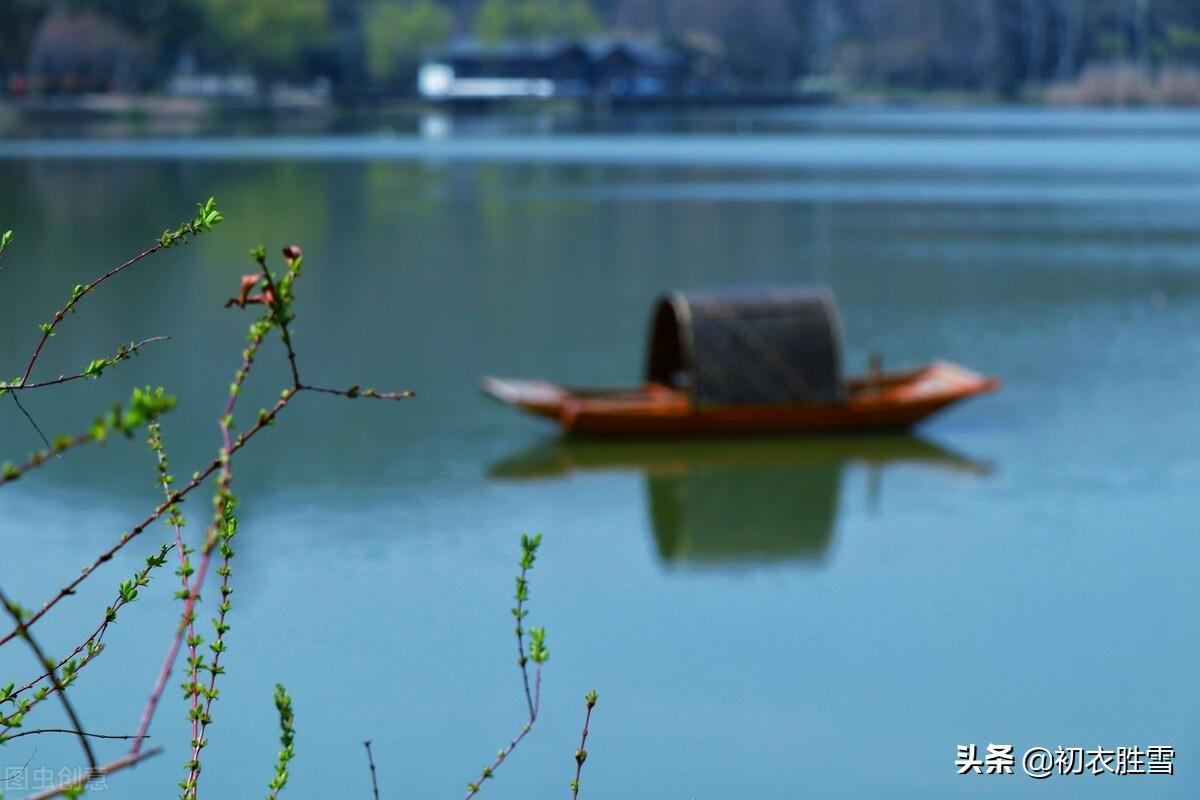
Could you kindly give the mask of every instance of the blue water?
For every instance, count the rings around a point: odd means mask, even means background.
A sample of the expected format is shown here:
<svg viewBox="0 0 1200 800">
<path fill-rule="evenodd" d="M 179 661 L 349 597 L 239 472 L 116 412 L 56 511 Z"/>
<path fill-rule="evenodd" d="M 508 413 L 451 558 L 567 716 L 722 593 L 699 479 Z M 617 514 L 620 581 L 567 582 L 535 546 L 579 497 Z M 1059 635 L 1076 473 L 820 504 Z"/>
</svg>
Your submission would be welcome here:
<svg viewBox="0 0 1200 800">
<path fill-rule="evenodd" d="M 76 431 L 136 383 L 165 383 L 182 401 L 163 425 L 175 472 L 184 477 L 216 452 L 216 416 L 244 340 L 245 315 L 223 309 L 256 243 L 305 247 L 295 329 L 303 373 L 315 382 L 415 389 L 419 397 L 396 406 L 304 396 L 237 462 L 234 487 L 244 500 L 228 655 L 200 790 L 210 798 L 264 794 L 278 745 L 271 691 L 282 680 L 295 698 L 298 735 L 288 794 L 295 797 L 370 796 L 362 739 L 372 738 L 384 797 L 454 797 L 520 726 L 524 709 L 508 611 L 520 531 L 543 531 L 546 542 L 532 577 L 531 623 L 549 628 L 542 718 L 481 797 L 566 797 L 587 689 L 598 689 L 581 797 L 1194 797 L 1200 744 L 1195 528 L 1200 429 L 1194 410 L 1200 353 L 1200 115 L 1166 112 L 802 110 L 590 122 L 436 120 L 338 135 L 92 139 L 18 131 L 0 142 L 0 224 L 18 234 L 0 273 L 0 373 L 19 374 L 43 321 L 77 284 L 128 256 L 215 194 L 229 221 L 189 246 L 152 258 L 91 297 L 48 346 L 41 377 L 75 371 L 128 339 L 171 335 L 98 381 L 26 395 L 26 406 L 50 432 Z M 557 441 L 554 431 L 485 400 L 475 387 L 484 373 L 614 385 L 638 381 L 650 304 L 665 288 L 818 282 L 835 290 L 845 318 L 848 366 L 859 370 L 876 350 L 893 366 L 945 357 L 1003 379 L 1004 389 L 937 417 L 908 439 L 597 446 Z M 4 592 L 36 607 L 157 502 L 150 457 L 140 439 L 73 454 L 0 491 Z M 87 727 L 106 733 L 132 733 L 179 611 L 167 569 L 106 635 L 107 652 L 85 669 L 73 694 Z M 1058 747 L 1175 746 L 1176 776 L 956 776 L 955 746 L 966 743 Z M 171 532 L 156 525 L 36 627 L 48 651 L 65 652 L 94 627 L 118 585 Z M 190 731 L 178 690 L 170 691 L 150 733 L 168 752 L 110 780 L 104 797 L 164 796 L 181 776 Z M 47 735 L 6 744 L 0 762 L 54 770 L 83 763 L 75 741 Z M 288 381 L 278 346 L 270 348 L 242 400 L 244 425 Z M 39 444 L 23 417 L 0 397 L 0 447 L 13 460 Z M 0 649 L 0 684 L 32 675 L 33 658 L 15 643 Z M 50 703 L 29 724 L 62 724 Z M 207 494 L 189 503 L 195 538 Z M 123 753 L 121 742 L 101 742 L 102 758 Z"/>
</svg>

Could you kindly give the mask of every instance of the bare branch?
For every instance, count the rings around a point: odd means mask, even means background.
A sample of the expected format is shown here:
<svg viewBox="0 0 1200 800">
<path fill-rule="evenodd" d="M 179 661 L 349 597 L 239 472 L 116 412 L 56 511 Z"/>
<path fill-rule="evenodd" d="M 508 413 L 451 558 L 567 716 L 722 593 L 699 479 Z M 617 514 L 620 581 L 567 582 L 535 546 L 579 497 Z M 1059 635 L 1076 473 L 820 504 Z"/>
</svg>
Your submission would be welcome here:
<svg viewBox="0 0 1200 800">
<path fill-rule="evenodd" d="M 483 767 L 480 777 L 476 782 L 468 785 L 468 791 L 464 798 L 468 800 L 477 794 L 486 780 L 493 777 L 496 770 L 507 758 L 530 731 L 535 720 L 532 718 L 523 725 L 520 731 L 509 743 L 505 748 L 498 752 L 497 756 L 491 764 Z M 540 664 L 537 671 L 540 677 Z"/>
<path fill-rule="evenodd" d="M 42 335 L 35 348 L 19 381 L 21 385 L 25 385 L 46 343 L 57 327 L 82 299 L 98 287 L 121 272 L 153 254 L 177 244 L 187 242 L 189 235 L 193 237 L 219 223 L 224 219 L 217 209 L 213 199 L 209 198 L 206 203 L 200 205 L 198 214 L 192 221 L 183 223 L 174 231 L 165 231 L 156 244 L 123 263 L 85 284 L 78 285 L 73 289 L 71 298 L 54 316 L 51 321 L 41 326 Z"/>
<path fill-rule="evenodd" d="M 312 386 L 301 384 L 297 388 L 302 391 L 309 391 L 340 396 L 350 399 L 365 398 L 391 400 L 402 400 L 415 397 L 415 393 L 410 390 L 398 392 L 380 392 L 372 388 L 362 389 L 356 384 L 344 390 Z"/>
<path fill-rule="evenodd" d="M 64 598 L 74 593 L 76 588 L 100 566 L 106 562 L 153 523 L 174 504 L 189 494 L 220 468 L 222 462 L 219 457 L 197 474 L 181 489 L 172 493 L 171 500 L 160 505 L 149 515 L 121 537 L 118 542 L 100 555 L 77 576 L 62 588 L 25 622 L 30 627 Z M 237 452 L 259 432 L 272 424 L 277 416 L 295 397 L 295 393 L 285 392 L 271 409 L 262 413 L 258 422 L 243 434 L 239 435 L 229 451 L 230 455 Z M 0 638 L 0 647 L 16 636 L 15 630 Z"/>
<path fill-rule="evenodd" d="M 6 389 L 13 392 L 56 386 L 69 382 L 98 375 L 95 364 L 99 362 L 101 370 L 133 357 L 142 346 L 158 342 L 170 340 L 168 336 L 156 336 L 126 345 L 122 345 L 114 355 L 92 363 L 91 368 L 76 373 L 51 380 L 27 384 L 0 385 L 0 389 Z"/>
<path fill-rule="evenodd" d="M 597 701 L 597 693 L 592 689 L 585 697 L 586 713 L 579 747 L 575 753 L 576 769 L 574 780 L 571 782 L 572 800 L 577 800 L 580 786 L 580 780 L 582 768 L 588 756 L 586 749 L 586 744 L 589 731 L 590 715 Z"/>
<path fill-rule="evenodd" d="M 43 443 L 48 448 L 52 447 L 50 442 L 45 434 L 31 414 L 26 410 L 15 393 L 11 395 L 14 403 L 36 432 Z"/>
<path fill-rule="evenodd" d="M 59 310 L 55 314 L 51 321 L 42 326 L 42 335 L 29 359 L 21 378 L 20 383 L 25 384 L 39 358 L 44 346 L 57 327 L 81 299 L 106 281 L 133 265 L 163 249 L 164 245 L 160 243 L 142 252 L 120 265 L 99 276 L 89 283 L 77 286 L 70 300 Z"/>
<path fill-rule="evenodd" d="M 371 749 L 371 741 L 366 739 L 363 743 L 366 750 L 370 772 L 374 800 L 379 800 L 379 792 L 376 774 L 376 769 Z"/>
<path fill-rule="evenodd" d="M 510 610 L 516 621 L 515 634 L 517 639 L 520 668 L 529 716 L 519 732 L 506 747 L 499 751 L 494 761 L 482 768 L 480 776 L 475 782 L 469 783 L 465 800 L 469 800 L 479 792 L 485 781 L 493 777 L 495 772 L 530 731 L 538 716 L 540 705 L 542 667 L 549 655 L 545 647 L 545 631 L 541 628 L 532 628 L 528 630 L 530 637 L 529 653 L 526 655 L 524 621 L 528 613 L 524 606 L 529 597 L 527 576 L 535 561 L 541 538 L 539 534 L 532 537 L 525 535 L 521 537 L 522 555 L 519 574 L 516 579 L 515 607 Z M 528 671 L 528 665 L 531 660 L 536 665 L 534 687 L 531 693 Z"/>
<path fill-rule="evenodd" d="M 20 637 L 24 639 L 40 664 L 47 666 L 51 680 L 56 688 L 64 710 L 74 727 L 74 733 L 79 737 L 80 743 L 90 768 L 94 771 L 98 765 L 90 744 L 83 734 L 83 726 L 65 691 L 65 686 L 60 682 L 53 661 L 47 657 L 23 621 L 20 607 L 9 600 L 2 590 L 0 590 L 0 603 L 14 620 Z"/>
<path fill-rule="evenodd" d="M 286 349 L 294 387 L 299 388 L 301 384 L 296 357 L 292 343 L 288 323 L 292 320 L 289 316 L 290 308 L 290 282 L 298 277 L 302 256 L 300 249 L 294 245 L 284 249 L 284 256 L 290 268 L 284 280 L 289 282 L 287 286 L 278 286 L 266 264 L 265 253 L 261 249 L 255 253 L 255 257 L 262 271 L 267 288 L 275 302 L 268 305 L 273 321 L 279 325 L 282 340 Z"/>
<path fill-rule="evenodd" d="M 251 327 L 251 339 L 218 422 L 222 445 L 216 458 L 181 488 L 172 489 L 156 418 L 174 399 L 157 395 L 165 404 L 158 405 L 135 392 L 134 401 L 123 415 L 120 405 L 83 435 L 56 439 L 18 468 L 7 464 L 0 474 L 0 483 L 14 480 L 68 449 L 104 439 L 111 430 L 127 434 L 144 424 L 150 424 L 152 446 L 157 442 L 162 503 L 74 577 L 37 611 L 30 614 L 1 596 L 16 626 L 0 639 L 0 647 L 18 636 L 25 639 L 48 671 L 5 699 L 13 698 L 49 678 L 54 688 L 40 688 L 33 702 L 20 701 L 22 713 L 53 693 L 58 694 L 74 729 L 47 728 L 17 733 L 16 737 L 45 733 L 73 733 L 78 736 L 89 762 L 89 773 L 34 796 L 42 799 L 76 792 L 88 780 L 126 768 L 161 752 L 161 748 L 141 749 L 185 634 L 192 649 L 195 610 L 218 543 L 221 547 L 221 603 L 214 624 L 218 630 L 211 662 L 203 667 L 211 674 L 206 686 L 199 685 L 198 660 L 193 651 L 191 684 L 193 732 L 192 755 L 183 794 L 194 798 L 200 770 L 200 757 L 216 691 L 230 590 L 228 562 L 232 552 L 222 531 L 231 529 L 227 514 L 235 501 L 229 489 L 233 474 L 232 457 L 264 428 L 270 426 L 301 390 L 344 397 L 400 400 L 413 396 L 412 392 L 383 392 L 354 385 L 344 390 L 301 384 L 298 363 L 289 328 L 292 284 L 299 274 L 301 259 L 299 247 L 284 248 L 288 271 L 277 280 L 266 268 L 264 255 L 255 255 L 263 269 L 263 295 L 251 299 L 264 305 L 268 312 Z M 56 663 L 47 658 L 28 630 L 99 568 L 167 512 L 176 539 L 156 557 L 149 557 L 147 570 L 134 576 L 136 586 L 146 585 L 148 568 L 162 565 L 169 547 L 179 547 L 184 604 L 182 618 L 134 735 L 91 734 L 85 731 L 64 692 L 79 670 L 102 650 L 101 638 L 119 609 L 133 599 L 125 597 L 131 582 L 122 585 L 121 598 L 106 610 L 105 620 L 68 657 Z M 10 389 L 19 406 L 15 390 L 44 388 L 98 375 L 105 368 L 131 357 L 141 346 L 167 338 L 156 337 L 122 347 L 115 356 L 97 360 L 78 373 L 36 383 L 27 382 L 49 338 L 82 298 L 111 278 L 150 255 L 205 230 L 221 218 L 209 200 L 194 221 L 164 233 L 158 244 L 73 291 L 71 298 L 42 329 L 42 334 L 17 385 L 0 385 L 0 393 Z M 272 327 L 278 327 L 286 349 L 293 382 L 271 409 L 259 411 L 257 423 L 235 437 L 232 413 L 261 342 Z M 215 514 L 199 549 L 201 558 L 190 581 L 178 504 L 216 472 Z M 541 684 L 541 665 L 545 653 L 538 628 L 532 632 L 530 660 L 537 662 L 536 688 L 531 692 L 519 613 L 517 634 L 523 682 L 531 717 L 500 757 L 502 761 L 528 732 L 537 717 Z M 88 738 L 132 739 L 134 744 L 124 757 L 99 767 L 88 742 Z M 369 741 L 365 742 L 375 798 L 379 797 L 375 767 Z M 74 658 L 86 650 L 83 659 Z"/>
<path fill-rule="evenodd" d="M 45 800 L 67 794 L 73 790 L 77 789 L 96 777 L 107 776 L 126 768 L 134 766 L 144 760 L 162 753 L 161 746 L 136 753 L 130 753 L 104 765 L 98 767 L 89 775 L 85 775 L 30 796 L 27 800 Z"/>
<path fill-rule="evenodd" d="M 168 463 L 159 425 L 157 421 L 150 424 L 148 442 L 156 456 L 156 467 L 166 503 L 170 510 L 170 523 L 175 536 L 175 545 L 180 565 L 179 574 L 183 591 L 188 589 L 188 572 L 189 568 L 188 549 L 182 535 L 183 521 L 172 498 L 171 487 L 172 478 L 168 471 Z M 182 639 L 176 635 L 172 640 L 149 698 L 140 719 L 135 742 L 131 749 L 132 754 L 139 752 L 148 730 L 176 660 Z M 194 625 L 189 623 L 186 633 L 189 641 L 193 639 Z M 195 645 L 189 646 L 189 655 L 194 660 L 197 655 Z"/>
<path fill-rule="evenodd" d="M 215 496 L 215 512 L 200 550 L 201 557 L 197 572 L 186 599 L 183 620 L 176 633 L 177 640 L 194 621 L 194 607 L 199 598 L 215 547 L 221 539 L 223 527 L 231 524 L 228 517 L 234 503 L 229 487 L 233 478 L 231 453 L 233 414 L 242 387 L 254 364 L 256 355 L 270 327 L 256 325 L 251 327 L 251 342 L 243 352 L 243 360 L 230 387 L 226 403 L 218 420 L 222 443 L 219 459 L 221 466 Z M 215 622 L 217 637 L 210 647 L 214 654 L 209 669 L 210 676 L 208 688 L 204 691 L 199 682 L 200 659 L 193 658 L 190 665 L 192 737 L 192 754 L 188 765 L 189 773 L 184 785 L 183 797 L 195 798 L 201 769 L 200 754 L 206 743 L 205 734 L 210 721 L 217 677 L 221 673 L 220 656 L 224 649 L 223 636 L 226 629 L 225 620 L 229 605 L 229 562 L 232 552 L 226 539 L 221 542 L 222 567 L 218 570 L 222 577 L 219 616 Z M 200 699 L 202 693 L 205 698 L 202 710 Z"/>
<path fill-rule="evenodd" d="M 57 733 L 60 734 L 68 734 L 100 739 L 121 740 L 129 740 L 137 738 L 136 734 L 134 735 L 117 735 L 101 734 L 83 731 L 78 731 L 71 729 L 49 728 L 30 730 L 6 736 L 5 741 L 11 741 L 26 736 Z"/>
<path fill-rule="evenodd" d="M 118 596 L 112 605 L 106 608 L 103 620 L 92 633 L 63 658 L 53 665 L 53 669 L 62 669 L 74 658 L 87 650 L 79 664 L 74 667 L 76 673 L 89 663 L 101 651 L 100 644 L 104 634 L 109 626 L 116 621 L 118 613 L 129 602 L 122 593 L 118 592 Z M 174 545 L 164 545 L 157 557 L 150 557 L 145 567 L 136 574 L 133 583 L 134 587 L 148 584 L 150 571 L 156 567 Z M 10 699 L 18 697 L 47 678 L 52 677 L 52 672 L 46 671 L 9 695 Z M 35 700 L 30 706 L 36 706 L 39 701 Z M 51 692 L 58 691 L 57 687 Z"/>
</svg>

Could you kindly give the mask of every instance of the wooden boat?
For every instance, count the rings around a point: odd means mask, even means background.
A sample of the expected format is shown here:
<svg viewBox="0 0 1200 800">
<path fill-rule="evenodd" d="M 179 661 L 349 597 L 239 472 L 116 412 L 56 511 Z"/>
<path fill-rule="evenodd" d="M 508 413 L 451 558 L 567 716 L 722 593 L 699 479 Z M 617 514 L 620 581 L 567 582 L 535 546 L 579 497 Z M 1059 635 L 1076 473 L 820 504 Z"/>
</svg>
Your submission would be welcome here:
<svg viewBox="0 0 1200 800">
<path fill-rule="evenodd" d="M 864 376 L 844 378 L 841 373 L 841 324 L 832 295 L 825 291 L 780 290 L 750 294 L 669 294 L 659 302 L 652 321 L 646 381 L 639 389 L 569 389 L 545 382 L 485 377 L 481 388 L 489 396 L 528 413 L 554 420 L 568 433 L 597 436 L 681 436 L 786 433 L 819 434 L 906 429 L 958 401 L 996 389 L 999 381 L 940 360 L 917 368 L 888 372 L 876 369 Z"/>
</svg>

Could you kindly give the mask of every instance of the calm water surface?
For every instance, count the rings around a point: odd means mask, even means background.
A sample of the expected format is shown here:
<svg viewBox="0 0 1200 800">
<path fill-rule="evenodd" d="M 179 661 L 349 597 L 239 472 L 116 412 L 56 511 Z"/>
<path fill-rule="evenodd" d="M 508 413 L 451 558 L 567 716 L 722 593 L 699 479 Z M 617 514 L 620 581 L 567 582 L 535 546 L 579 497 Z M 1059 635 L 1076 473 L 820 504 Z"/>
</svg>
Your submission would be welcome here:
<svg viewBox="0 0 1200 800">
<path fill-rule="evenodd" d="M 589 797 L 1193 797 L 1200 787 L 1200 631 L 1197 626 L 1200 345 L 1200 115 L 1170 113 L 806 111 L 583 122 L 429 120 L 338 135 L 78 140 L 65 131 L 0 139 L 0 223 L 18 232 L 0 278 L 0 372 L 19 374 L 42 322 L 77 283 L 122 260 L 213 193 L 230 221 L 188 247 L 151 259 L 95 295 L 50 344 L 41 377 L 71 372 L 133 337 L 172 336 L 98 381 L 26 396 L 31 412 L 52 432 L 77 430 L 135 383 L 162 382 L 183 398 L 165 430 L 176 474 L 187 475 L 217 448 L 215 417 L 244 339 L 245 313 L 224 310 L 253 245 L 299 243 L 307 253 L 295 331 L 307 380 L 417 389 L 418 398 L 399 406 L 304 396 L 238 463 L 235 487 L 244 500 L 228 661 L 203 775 L 210 797 L 243 797 L 266 785 L 277 746 L 271 688 L 282 680 L 296 699 L 298 735 L 292 797 L 368 796 L 361 740 L 372 738 L 386 797 L 453 797 L 519 726 L 523 709 L 508 612 L 519 532 L 544 532 L 529 620 L 550 630 L 542 719 L 484 796 L 512 798 L 565 796 L 587 688 L 599 689 L 583 789 Z M 484 373 L 617 385 L 638 380 L 648 308 L 662 289 L 812 282 L 833 287 L 844 309 L 850 366 L 877 350 L 894 366 L 945 357 L 1004 378 L 1004 391 L 953 409 L 906 439 L 619 444 L 573 443 L 480 397 L 475 385 Z M 77 453 L 2 491 L 4 590 L 34 607 L 142 516 L 156 497 L 149 454 L 139 440 Z M 177 614 L 166 569 L 105 637 L 109 650 L 83 673 L 76 702 L 91 729 L 132 732 Z M 1176 777 L 956 777 L 957 743 L 1088 747 L 1166 744 L 1178 749 Z M 156 525 L 40 626 L 48 648 L 62 652 L 86 635 L 120 583 L 170 532 Z M 175 690 L 151 731 L 168 753 L 111 782 L 110 797 L 159 796 L 179 778 L 189 729 Z M 55 768 L 80 762 L 70 738 L 37 737 L 8 745 L 3 763 Z M 288 380 L 274 344 L 243 399 L 245 420 Z M 0 407 L 0 447 L 12 458 L 37 446 L 35 435 L 7 399 Z M 10 678 L 32 671 L 29 653 L 5 647 L 0 667 Z"/>
</svg>

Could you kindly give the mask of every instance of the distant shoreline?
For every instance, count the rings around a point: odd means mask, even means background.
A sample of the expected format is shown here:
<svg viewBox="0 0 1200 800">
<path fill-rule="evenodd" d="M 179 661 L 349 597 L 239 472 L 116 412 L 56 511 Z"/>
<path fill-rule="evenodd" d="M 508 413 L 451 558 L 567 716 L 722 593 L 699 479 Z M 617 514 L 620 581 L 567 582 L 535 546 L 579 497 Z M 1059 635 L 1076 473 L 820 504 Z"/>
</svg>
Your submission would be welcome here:
<svg viewBox="0 0 1200 800">
<path fill-rule="evenodd" d="M 67 95 L 18 98 L 0 98 L 0 108 L 9 113 L 37 117 L 147 118 L 151 117 L 191 119 L 218 116 L 260 115 L 279 116 L 301 113 L 330 113 L 376 109 L 383 111 L 502 110 L 517 108 L 578 108 L 582 110 L 629 110 L 675 108 L 681 109 L 744 106 L 795 106 L 836 104 L 840 99 L 829 93 L 760 92 L 701 95 L 577 98 L 515 98 L 431 100 L 418 96 L 357 94 L 333 98 L 305 92 L 290 92 L 285 99 L 233 100 L 149 94 L 101 94 Z"/>
<path fill-rule="evenodd" d="M 1197 107 L 1189 103 L 1115 102 L 1074 102 L 1062 89 L 1030 91 L 1015 99 L 993 93 L 944 90 L 861 90 L 838 92 L 771 92 L 612 98 L 507 98 L 491 100 L 432 101 L 418 96 L 358 94 L 336 98 L 303 91 L 289 92 L 281 99 L 237 100 L 146 94 L 97 94 L 16 98 L 0 96 L 0 122 L 111 121 L 191 124 L 196 122 L 247 119 L 321 123 L 343 114 L 516 113 L 547 110 L 580 113 L 680 111 L 739 108 L 842 107 L 864 106 L 901 108 L 960 109 L 1006 107 L 1124 109 L 1184 109 Z"/>
</svg>

